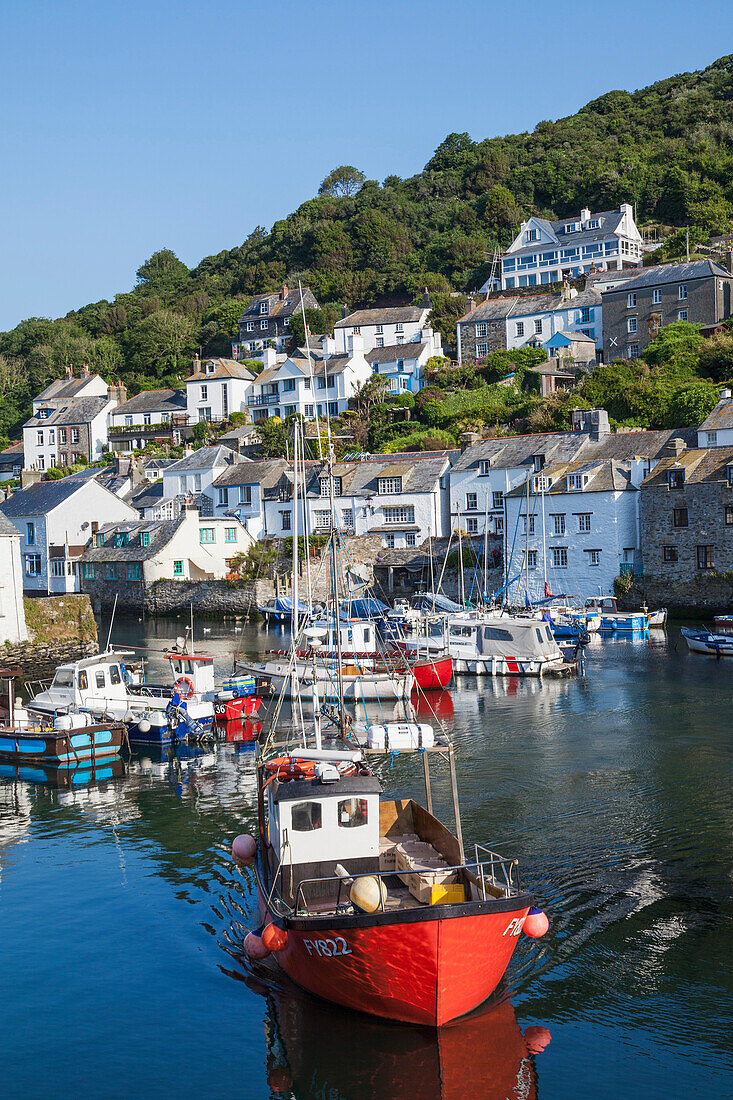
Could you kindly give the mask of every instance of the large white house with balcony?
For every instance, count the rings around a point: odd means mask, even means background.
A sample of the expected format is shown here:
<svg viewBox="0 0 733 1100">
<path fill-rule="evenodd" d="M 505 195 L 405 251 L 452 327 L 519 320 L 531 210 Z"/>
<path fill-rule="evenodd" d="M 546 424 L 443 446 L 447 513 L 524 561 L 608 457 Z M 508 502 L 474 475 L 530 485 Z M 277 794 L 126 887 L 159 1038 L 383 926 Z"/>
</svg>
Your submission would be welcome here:
<svg viewBox="0 0 733 1100">
<path fill-rule="evenodd" d="M 255 375 L 244 365 L 234 360 L 219 358 L 199 360 L 198 354 L 194 361 L 191 374 L 186 381 L 186 409 L 189 425 L 204 421 L 217 423 L 227 419 L 232 412 L 241 412 L 247 410 L 247 399 L 251 392 Z"/>
<path fill-rule="evenodd" d="M 534 216 L 522 224 L 519 233 L 501 260 L 501 289 L 509 289 L 561 282 L 565 277 L 575 277 L 597 270 L 612 271 L 641 266 L 644 242 L 635 223 L 632 205 L 624 202 L 618 210 L 593 213 L 586 207 L 577 215 L 554 221 Z M 490 291 L 488 283 L 483 290 Z"/>
<path fill-rule="evenodd" d="M 310 350 L 310 361 L 306 348 L 298 348 L 283 363 L 268 366 L 255 378 L 247 403 L 254 422 L 275 416 L 285 419 L 292 414 L 312 419 L 316 416 L 337 416 L 348 409 L 350 399 L 358 388 L 371 376 L 372 370 L 364 355 L 362 338 L 358 335 L 348 337 L 346 353 L 337 354 L 334 337 L 321 337 Z"/>
</svg>

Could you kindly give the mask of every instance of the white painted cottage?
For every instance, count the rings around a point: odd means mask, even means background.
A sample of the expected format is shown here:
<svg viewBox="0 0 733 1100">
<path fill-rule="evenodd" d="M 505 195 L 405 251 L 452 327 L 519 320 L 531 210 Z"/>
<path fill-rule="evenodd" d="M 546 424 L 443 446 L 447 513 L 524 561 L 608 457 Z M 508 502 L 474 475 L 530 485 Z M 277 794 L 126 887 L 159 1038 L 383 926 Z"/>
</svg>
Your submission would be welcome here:
<svg viewBox="0 0 733 1100">
<path fill-rule="evenodd" d="M 232 412 L 241 412 L 247 410 L 247 401 L 255 376 L 248 368 L 232 359 L 218 358 L 199 359 L 197 355 L 194 361 L 191 373 L 186 382 L 186 409 L 189 425 L 203 421 L 217 423 L 227 419 Z"/>
<path fill-rule="evenodd" d="M 284 420 L 292 414 L 311 420 L 315 417 L 336 416 L 348 410 L 350 399 L 361 385 L 371 377 L 372 369 L 364 356 L 363 339 L 358 335 L 348 337 L 346 352 L 336 352 L 336 341 L 331 337 L 321 337 L 309 348 L 297 348 L 283 363 L 268 365 L 254 381 L 248 405 L 255 422 L 276 416 Z"/>
<path fill-rule="evenodd" d="M 28 637 L 23 602 L 23 576 L 20 550 L 21 532 L 9 519 L 0 514 L 0 644 L 8 643 L 13 644 L 26 641 Z"/>
</svg>

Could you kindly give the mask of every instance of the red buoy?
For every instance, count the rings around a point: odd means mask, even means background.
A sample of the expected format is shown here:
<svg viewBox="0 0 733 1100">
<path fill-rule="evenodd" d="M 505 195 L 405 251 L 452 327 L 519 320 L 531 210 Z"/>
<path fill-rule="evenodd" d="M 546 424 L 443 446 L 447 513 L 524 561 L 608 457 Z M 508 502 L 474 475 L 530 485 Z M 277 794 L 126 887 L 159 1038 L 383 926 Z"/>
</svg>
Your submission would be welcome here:
<svg viewBox="0 0 733 1100">
<path fill-rule="evenodd" d="M 539 938 L 545 935 L 549 928 L 549 920 L 546 914 L 541 910 L 532 905 L 524 922 L 522 930 L 529 938 Z"/>
<path fill-rule="evenodd" d="M 268 956 L 270 952 L 259 935 L 249 932 L 245 938 L 244 943 L 244 950 L 248 957 L 253 960 L 261 960 Z"/>
<path fill-rule="evenodd" d="M 250 863 L 254 860 L 256 852 L 256 843 L 253 837 L 247 833 L 236 836 L 232 844 L 232 854 L 235 861 L 239 864 L 245 865 Z"/>
<path fill-rule="evenodd" d="M 288 940 L 288 932 L 270 921 L 265 927 L 262 933 L 261 939 L 266 948 L 271 952 L 277 952 L 281 951 L 286 947 Z"/>
</svg>

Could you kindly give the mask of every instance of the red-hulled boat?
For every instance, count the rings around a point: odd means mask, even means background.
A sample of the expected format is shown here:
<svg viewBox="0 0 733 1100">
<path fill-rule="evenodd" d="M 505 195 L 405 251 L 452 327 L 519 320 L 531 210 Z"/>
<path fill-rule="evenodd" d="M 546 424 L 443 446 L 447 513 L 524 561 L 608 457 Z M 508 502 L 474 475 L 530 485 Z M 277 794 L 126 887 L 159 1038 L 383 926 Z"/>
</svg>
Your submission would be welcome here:
<svg viewBox="0 0 733 1100">
<path fill-rule="evenodd" d="M 360 751 L 336 748 L 295 751 L 284 757 L 261 757 L 258 763 L 260 832 L 255 863 L 263 930 L 250 936 L 244 946 L 254 958 L 272 948 L 285 972 L 302 987 L 332 1002 L 386 1018 L 438 1027 L 471 1011 L 488 998 L 500 982 L 532 906 L 532 897 L 518 885 L 517 864 L 476 845 L 474 861 L 465 861 L 458 822 L 455 836 L 433 814 L 412 800 L 381 800 L 381 782 L 371 774 Z M 443 743 L 425 753 L 427 795 L 431 804 L 427 753 L 435 750 L 452 757 L 451 745 Z"/>
<path fill-rule="evenodd" d="M 447 688 L 451 681 L 453 674 L 453 658 L 449 655 L 444 657 L 432 659 L 420 659 L 410 666 L 414 674 L 416 689 L 420 691 L 441 691 Z"/>
</svg>

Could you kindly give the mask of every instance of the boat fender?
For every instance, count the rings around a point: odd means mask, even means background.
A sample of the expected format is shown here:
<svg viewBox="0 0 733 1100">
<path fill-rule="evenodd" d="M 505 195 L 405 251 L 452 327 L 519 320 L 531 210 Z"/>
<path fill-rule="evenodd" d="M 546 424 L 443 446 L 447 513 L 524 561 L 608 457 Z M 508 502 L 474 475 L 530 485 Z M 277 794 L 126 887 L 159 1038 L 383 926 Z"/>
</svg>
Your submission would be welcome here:
<svg viewBox="0 0 733 1100">
<path fill-rule="evenodd" d="M 288 932 L 272 922 L 270 922 L 264 927 L 261 938 L 264 945 L 270 952 L 278 952 L 283 950 L 287 946 L 288 938 Z"/>
<path fill-rule="evenodd" d="M 270 953 L 269 949 L 264 945 L 262 937 L 250 931 L 245 938 L 244 943 L 244 951 L 251 960 L 260 960 L 266 958 Z"/>
<path fill-rule="evenodd" d="M 253 837 L 248 834 L 241 834 L 236 837 L 232 843 L 232 854 L 236 863 L 244 865 L 250 864 L 254 860 L 256 852 L 256 843 Z"/>
<path fill-rule="evenodd" d="M 355 907 L 366 913 L 373 914 L 383 907 L 387 899 L 387 890 L 381 879 L 371 875 L 357 877 L 352 884 L 349 895 L 352 903 Z"/>
<path fill-rule="evenodd" d="M 58 730 L 69 731 L 72 729 L 72 721 L 70 715 L 61 715 L 54 720 L 54 728 Z"/>
<path fill-rule="evenodd" d="M 151 728 L 151 723 L 145 718 L 141 718 L 137 724 L 138 731 L 141 733 L 148 733 Z"/>
<path fill-rule="evenodd" d="M 532 905 L 521 929 L 529 938 L 539 938 L 545 935 L 549 928 L 549 920 L 547 916 L 543 911 Z"/>
</svg>

